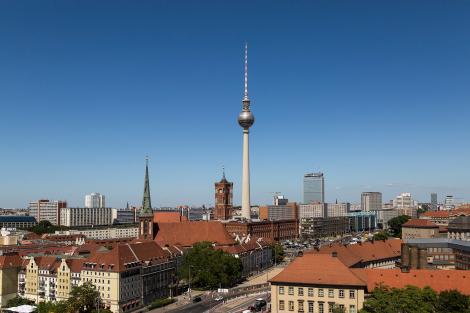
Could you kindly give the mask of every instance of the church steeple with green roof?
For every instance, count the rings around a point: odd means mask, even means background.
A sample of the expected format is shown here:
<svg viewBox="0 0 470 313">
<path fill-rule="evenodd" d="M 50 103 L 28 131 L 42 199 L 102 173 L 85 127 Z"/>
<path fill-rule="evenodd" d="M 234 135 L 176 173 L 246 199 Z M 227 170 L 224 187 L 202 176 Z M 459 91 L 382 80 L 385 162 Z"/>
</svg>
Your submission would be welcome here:
<svg viewBox="0 0 470 313">
<path fill-rule="evenodd" d="M 144 189 L 142 205 L 142 208 L 140 212 L 140 216 L 153 216 L 153 213 L 151 204 L 150 187 L 149 182 L 148 161 L 148 157 L 146 157 L 146 163 L 145 176 Z"/>
</svg>

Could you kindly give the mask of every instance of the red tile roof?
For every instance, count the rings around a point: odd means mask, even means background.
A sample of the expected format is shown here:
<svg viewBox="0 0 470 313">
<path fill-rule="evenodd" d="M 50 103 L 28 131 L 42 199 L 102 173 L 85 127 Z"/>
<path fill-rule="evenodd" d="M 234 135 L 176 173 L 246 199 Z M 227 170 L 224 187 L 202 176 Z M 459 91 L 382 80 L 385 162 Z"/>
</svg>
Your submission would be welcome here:
<svg viewBox="0 0 470 313">
<path fill-rule="evenodd" d="M 403 288 L 410 285 L 422 288 L 428 286 L 438 292 L 446 290 L 456 289 L 462 293 L 470 296 L 470 271 L 454 270 L 426 270 L 422 269 L 418 270 L 411 270 L 407 273 L 403 272 L 399 269 L 351 269 L 358 277 L 367 282 L 367 286 L 368 292 L 372 292 L 375 287 L 381 284 L 394 288 Z"/>
<path fill-rule="evenodd" d="M 427 219 L 411 219 L 402 225 L 402 227 L 409 228 L 438 228 L 438 225 Z"/>
<path fill-rule="evenodd" d="M 349 268 L 342 263 L 338 258 L 323 254 L 305 254 L 305 255 L 296 259 L 290 264 L 280 273 L 271 279 L 270 282 L 279 283 L 295 283 L 321 285 L 357 286 L 366 286 L 365 282 L 361 280 L 351 272 Z"/>
<path fill-rule="evenodd" d="M 401 256 L 401 245 L 402 241 L 399 239 L 389 239 L 384 241 L 378 241 L 366 242 L 353 245 L 332 244 L 331 246 L 323 246 L 318 250 L 312 250 L 305 253 L 308 254 L 326 254 L 330 255 L 334 252 L 336 252 L 338 257 L 346 266 L 351 267 L 359 263 L 371 262 L 377 260 L 383 260 L 397 258 Z"/>
<path fill-rule="evenodd" d="M 226 230 L 222 223 L 218 221 L 189 221 L 191 222 L 171 223 L 158 223 L 158 230 L 155 241 L 162 246 L 168 245 L 170 246 L 174 245 L 178 246 L 187 247 L 193 246 L 196 242 L 207 241 L 220 245 L 233 245 L 235 242 Z"/>
<path fill-rule="evenodd" d="M 188 221 L 187 217 L 180 214 L 180 212 L 167 212 L 163 211 L 161 212 L 154 212 L 153 219 L 154 223 L 172 223 L 183 222 Z"/>
<path fill-rule="evenodd" d="M 4 255 L 0 256 L 0 269 L 5 269 L 9 268 L 20 267 L 22 264 L 22 260 L 20 256 L 18 255 Z"/>
<path fill-rule="evenodd" d="M 448 218 L 449 216 L 449 211 L 428 211 L 423 213 L 420 215 L 420 219 L 422 217 L 439 218 Z"/>
</svg>

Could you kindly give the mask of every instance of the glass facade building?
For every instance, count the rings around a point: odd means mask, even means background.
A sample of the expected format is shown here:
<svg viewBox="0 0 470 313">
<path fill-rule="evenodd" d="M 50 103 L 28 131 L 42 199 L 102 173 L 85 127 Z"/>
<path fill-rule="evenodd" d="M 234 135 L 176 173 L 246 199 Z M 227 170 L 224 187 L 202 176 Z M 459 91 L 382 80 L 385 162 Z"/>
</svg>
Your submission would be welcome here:
<svg viewBox="0 0 470 313">
<path fill-rule="evenodd" d="M 323 173 L 309 173 L 304 175 L 303 188 L 303 203 L 307 204 L 312 203 L 325 203 L 324 192 L 324 177 Z"/>
</svg>

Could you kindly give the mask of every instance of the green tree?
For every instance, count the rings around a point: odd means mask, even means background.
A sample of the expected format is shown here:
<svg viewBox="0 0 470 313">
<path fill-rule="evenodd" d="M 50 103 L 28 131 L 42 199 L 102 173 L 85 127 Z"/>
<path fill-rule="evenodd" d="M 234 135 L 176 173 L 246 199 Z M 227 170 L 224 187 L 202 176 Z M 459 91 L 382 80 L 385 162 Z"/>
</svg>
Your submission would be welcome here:
<svg viewBox="0 0 470 313">
<path fill-rule="evenodd" d="M 343 307 L 338 306 L 340 305 L 334 305 L 333 308 L 332 313 L 346 313 L 346 309 Z"/>
<path fill-rule="evenodd" d="M 273 262 L 278 264 L 278 263 L 282 262 L 285 256 L 285 254 L 283 248 L 280 244 L 277 243 L 273 246 L 272 253 Z"/>
<path fill-rule="evenodd" d="M 191 285 L 198 288 L 207 289 L 214 289 L 220 286 L 225 287 L 231 286 L 241 277 L 242 267 L 241 260 L 221 250 L 215 250 L 210 242 L 201 242 L 194 245 L 185 255 L 179 271 L 179 277 L 188 281 L 191 274 Z"/>
<path fill-rule="evenodd" d="M 61 226 L 51 225 L 53 224 L 49 222 L 51 221 L 44 220 L 42 221 L 41 221 L 36 225 L 28 229 L 30 231 L 35 233 L 39 235 L 50 233 L 55 233 L 55 231 L 67 229 L 67 227 Z"/>
<path fill-rule="evenodd" d="M 387 240 L 389 238 L 389 234 L 385 231 L 381 231 L 381 232 L 374 234 L 373 239 L 376 240 Z"/>
<path fill-rule="evenodd" d="M 470 313 L 470 301 L 468 296 L 462 294 L 456 290 L 450 290 L 448 291 L 444 291 L 439 294 L 437 306 L 438 312 L 457 313 Z"/>
<path fill-rule="evenodd" d="M 85 313 L 92 312 L 97 307 L 99 295 L 99 292 L 95 290 L 94 285 L 89 282 L 85 282 L 82 286 L 74 287 L 70 293 L 70 296 L 67 302 L 67 311 L 75 313 Z"/>
<path fill-rule="evenodd" d="M 6 307 L 14 307 L 22 305 L 31 305 L 35 302 L 28 299 L 17 296 L 7 301 Z"/>
<path fill-rule="evenodd" d="M 389 226 L 392 232 L 393 236 L 397 237 L 401 237 L 402 225 L 407 222 L 410 218 L 410 217 L 406 215 L 403 215 L 396 217 L 389 220 L 388 223 Z"/>
</svg>

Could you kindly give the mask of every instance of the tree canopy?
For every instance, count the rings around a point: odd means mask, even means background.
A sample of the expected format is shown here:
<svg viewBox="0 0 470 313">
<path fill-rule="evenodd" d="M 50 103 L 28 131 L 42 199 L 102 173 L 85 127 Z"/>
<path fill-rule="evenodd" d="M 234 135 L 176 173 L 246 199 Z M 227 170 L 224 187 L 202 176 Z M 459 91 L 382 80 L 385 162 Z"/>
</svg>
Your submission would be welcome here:
<svg viewBox="0 0 470 313">
<path fill-rule="evenodd" d="M 381 232 L 374 234 L 373 237 L 374 240 L 387 240 L 389 238 L 389 234 L 385 231 L 381 231 Z"/>
<path fill-rule="evenodd" d="M 41 221 L 36 225 L 32 227 L 28 228 L 28 230 L 35 233 L 39 235 L 50 233 L 55 233 L 55 231 L 67 229 L 67 227 L 63 226 L 59 226 L 53 225 L 50 221 L 44 220 L 42 221 Z"/>
<path fill-rule="evenodd" d="M 275 263 L 279 263 L 283 261 L 285 254 L 283 248 L 280 244 L 275 244 L 273 247 L 272 254 L 273 262 Z"/>
<path fill-rule="evenodd" d="M 184 256 L 179 272 L 179 277 L 187 281 L 191 280 L 191 286 L 204 289 L 214 289 L 220 287 L 231 287 L 236 281 L 240 279 L 242 271 L 242 265 L 241 261 L 230 254 L 223 251 L 214 249 L 210 242 L 201 242 L 195 244 Z"/>
<path fill-rule="evenodd" d="M 401 237 L 402 227 L 403 224 L 407 222 L 410 218 L 411 217 L 406 215 L 402 215 L 397 217 L 396 217 L 389 220 L 388 223 L 389 226 L 392 232 L 393 236 L 397 237 Z"/>
<path fill-rule="evenodd" d="M 373 292 L 369 298 L 364 302 L 364 306 L 360 313 L 458 313 L 470 313 L 469 306 L 469 297 L 462 294 L 455 290 L 451 291 L 444 291 L 439 294 L 429 287 L 421 288 L 412 286 L 408 286 L 402 289 L 394 288 L 390 288 L 386 286 L 379 286 Z"/>
</svg>

